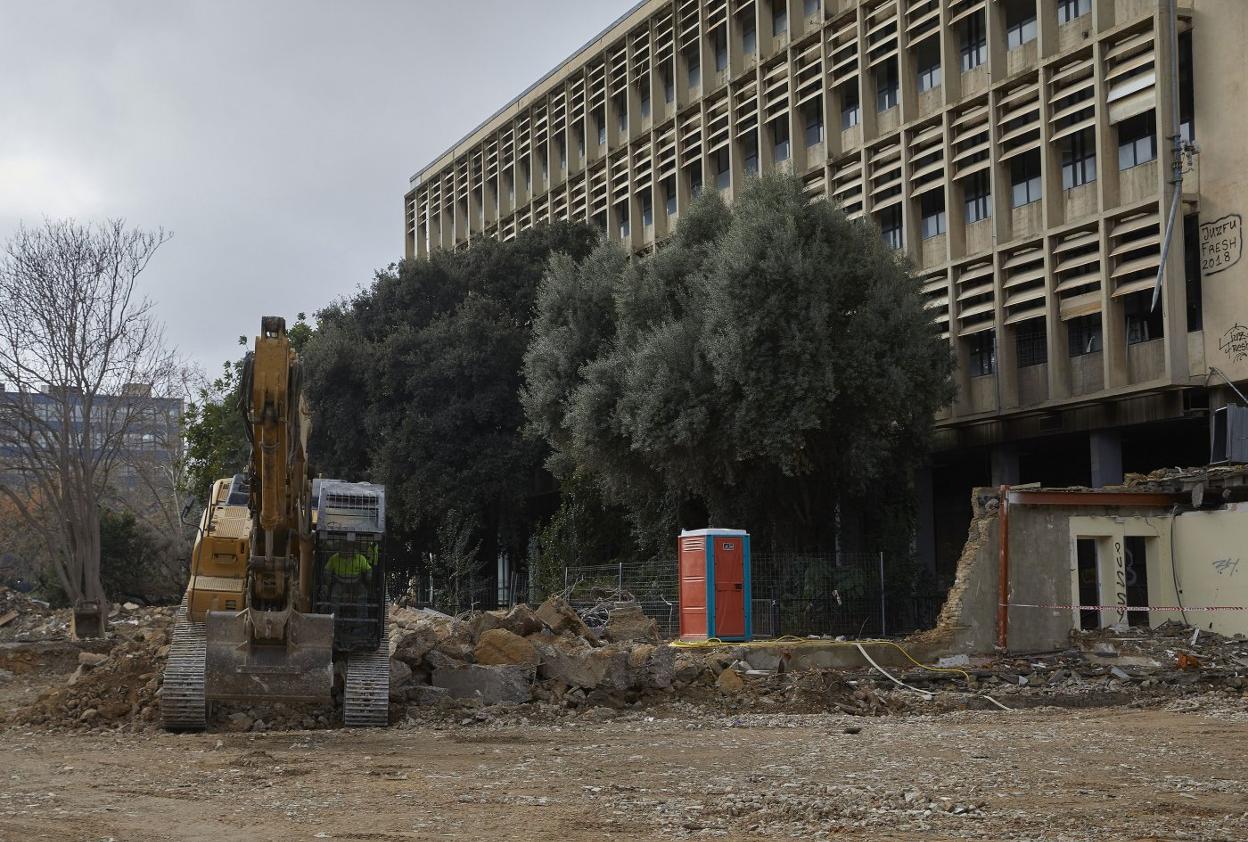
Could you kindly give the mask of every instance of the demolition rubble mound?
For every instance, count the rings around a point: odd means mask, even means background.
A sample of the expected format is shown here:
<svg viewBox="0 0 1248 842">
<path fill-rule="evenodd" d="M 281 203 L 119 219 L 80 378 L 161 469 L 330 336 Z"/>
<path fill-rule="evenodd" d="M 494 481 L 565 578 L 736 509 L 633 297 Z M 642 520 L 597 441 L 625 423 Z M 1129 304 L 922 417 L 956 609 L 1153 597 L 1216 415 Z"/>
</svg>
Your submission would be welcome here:
<svg viewBox="0 0 1248 842">
<path fill-rule="evenodd" d="M 1155 629 L 1124 628 L 1072 634 L 1070 648 L 1041 655 L 946 659 L 940 671 L 916 667 L 892 672 L 907 688 L 872 670 L 786 670 L 787 659 L 777 653 L 806 642 L 788 641 L 765 646 L 684 646 L 662 642 L 655 623 L 634 603 L 611 603 L 585 615 L 602 624 L 593 626 L 557 595 L 535 609 L 527 605 L 454 617 L 431 610 L 394 606 L 389 613 L 391 722 L 431 724 L 472 722 L 516 711 L 534 721 L 609 710 L 695 706 L 724 713 L 841 713 L 869 716 L 982 708 L 1172 703 L 1176 698 L 1209 700 L 1248 710 L 1248 640 L 1221 636 L 1170 623 Z M 106 652 L 82 651 L 72 676 L 8 717 L 8 725 L 51 730 L 152 730 L 158 727 L 160 686 L 172 622 L 172 608 L 137 608 L 115 612 L 111 620 L 112 648 Z M 213 706 L 212 730 L 255 731 L 333 727 L 333 711 L 326 706 L 288 706 L 259 702 L 254 705 Z"/>
<path fill-rule="evenodd" d="M 68 609 L 54 610 L 47 603 L 5 586 L 0 586 L 0 642 L 24 642 L 63 639 L 69 636 L 70 613 Z"/>
</svg>

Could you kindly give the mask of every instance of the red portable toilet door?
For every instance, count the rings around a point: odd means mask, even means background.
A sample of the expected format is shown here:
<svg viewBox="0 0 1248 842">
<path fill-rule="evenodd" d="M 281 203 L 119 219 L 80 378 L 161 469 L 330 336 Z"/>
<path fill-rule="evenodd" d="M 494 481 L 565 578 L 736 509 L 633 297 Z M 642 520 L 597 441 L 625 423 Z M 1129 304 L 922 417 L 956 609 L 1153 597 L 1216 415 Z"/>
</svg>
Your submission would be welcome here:
<svg viewBox="0 0 1248 842">
<path fill-rule="evenodd" d="M 745 635 L 744 574 L 743 566 L 744 548 L 744 536 L 717 537 L 714 541 L 715 636 L 741 637 Z"/>
</svg>

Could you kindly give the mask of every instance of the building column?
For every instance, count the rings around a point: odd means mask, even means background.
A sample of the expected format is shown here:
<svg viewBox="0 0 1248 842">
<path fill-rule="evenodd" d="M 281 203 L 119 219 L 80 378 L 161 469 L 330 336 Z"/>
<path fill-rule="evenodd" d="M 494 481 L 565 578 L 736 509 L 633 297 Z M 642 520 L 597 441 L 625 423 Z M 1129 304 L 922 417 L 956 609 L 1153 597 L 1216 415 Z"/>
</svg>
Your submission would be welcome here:
<svg viewBox="0 0 1248 842">
<path fill-rule="evenodd" d="M 915 536 L 916 556 L 920 566 L 930 572 L 934 572 L 936 559 L 934 498 L 933 483 L 933 470 L 929 464 L 916 469 L 914 477 L 916 496 L 916 511 L 917 519 Z"/>
<path fill-rule="evenodd" d="M 1011 443 L 996 444 L 992 449 L 990 458 L 991 466 L 991 481 L 993 486 L 1018 484 L 1021 480 L 1017 448 Z"/>
<path fill-rule="evenodd" d="M 1091 461 L 1091 484 L 1095 489 L 1111 485 L 1120 485 L 1123 481 L 1121 432 L 1116 430 L 1091 431 L 1089 438 Z"/>
</svg>

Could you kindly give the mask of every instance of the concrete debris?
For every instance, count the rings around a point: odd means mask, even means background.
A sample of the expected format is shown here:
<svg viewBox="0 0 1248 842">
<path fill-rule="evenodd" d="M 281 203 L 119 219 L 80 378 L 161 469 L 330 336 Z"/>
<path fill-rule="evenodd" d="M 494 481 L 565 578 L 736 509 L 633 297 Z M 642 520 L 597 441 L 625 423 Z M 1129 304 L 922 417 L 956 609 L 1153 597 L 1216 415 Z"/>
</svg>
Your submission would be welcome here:
<svg viewBox="0 0 1248 842">
<path fill-rule="evenodd" d="M 477 664 L 494 665 L 525 665 L 536 666 L 539 662 L 539 656 L 536 648 L 532 642 L 504 628 L 492 628 L 480 635 L 473 653 Z"/>
<path fill-rule="evenodd" d="M 432 686 L 445 689 L 452 698 L 477 700 L 484 704 L 518 704 L 530 701 L 533 676 L 533 667 L 510 665 L 502 666 L 470 664 L 463 664 L 455 667 L 440 667 L 432 672 Z"/>
<path fill-rule="evenodd" d="M 661 640 L 656 620 L 645 615 L 640 606 L 635 603 L 619 605 L 610 609 L 604 631 L 605 640 L 617 643 L 657 643 Z"/>
<path fill-rule="evenodd" d="M 722 692 L 729 693 L 737 693 L 744 689 L 745 681 L 735 669 L 729 668 L 723 670 L 719 675 L 716 681 L 716 685 Z"/>
<path fill-rule="evenodd" d="M 536 611 L 536 617 L 548 628 L 557 634 L 566 632 L 589 640 L 596 640 L 596 636 L 567 601 L 561 596 L 555 595 L 548 598 Z"/>
</svg>

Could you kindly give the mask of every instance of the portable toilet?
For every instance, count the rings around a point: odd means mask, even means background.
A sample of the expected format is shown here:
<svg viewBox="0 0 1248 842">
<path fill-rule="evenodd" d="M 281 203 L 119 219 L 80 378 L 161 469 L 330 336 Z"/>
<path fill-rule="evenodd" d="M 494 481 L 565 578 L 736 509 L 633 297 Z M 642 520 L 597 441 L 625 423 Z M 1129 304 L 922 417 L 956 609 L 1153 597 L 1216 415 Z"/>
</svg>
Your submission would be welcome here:
<svg viewBox="0 0 1248 842">
<path fill-rule="evenodd" d="M 752 639 L 751 582 L 749 533 L 743 530 L 709 528 L 682 531 L 678 538 L 679 622 L 680 637 L 684 640 L 702 640 L 715 637 L 722 640 L 743 641 Z"/>
</svg>

